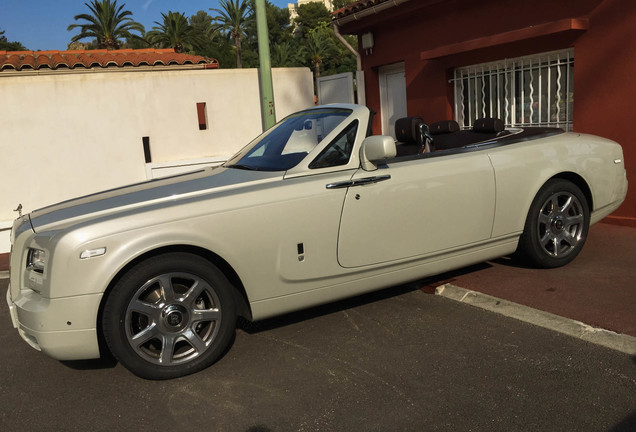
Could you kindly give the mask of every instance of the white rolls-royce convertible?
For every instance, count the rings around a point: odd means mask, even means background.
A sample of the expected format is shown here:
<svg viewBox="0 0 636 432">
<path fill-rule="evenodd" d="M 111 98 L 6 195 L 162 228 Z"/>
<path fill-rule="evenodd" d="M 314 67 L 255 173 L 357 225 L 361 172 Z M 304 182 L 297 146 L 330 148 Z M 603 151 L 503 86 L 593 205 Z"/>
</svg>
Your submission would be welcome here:
<svg viewBox="0 0 636 432">
<path fill-rule="evenodd" d="M 11 234 L 10 285 L 6 296 L 14 326 L 29 345 L 59 360 L 92 359 L 109 352 L 134 374 L 147 379 L 167 379 L 196 372 L 214 363 L 230 346 L 238 319 L 258 320 L 398 284 L 514 253 L 538 267 L 563 266 L 575 258 L 583 246 L 590 226 L 615 210 L 626 197 L 627 183 L 621 146 L 611 140 L 548 128 L 505 128 L 499 119 L 478 119 L 471 130 L 461 130 L 453 120 L 426 126 L 420 118 L 410 117 L 396 121 L 397 142 L 389 136 L 370 136 L 371 110 L 357 105 L 318 106 L 290 115 L 255 139 L 222 166 L 119 188 L 42 208 L 15 220 Z"/>
</svg>

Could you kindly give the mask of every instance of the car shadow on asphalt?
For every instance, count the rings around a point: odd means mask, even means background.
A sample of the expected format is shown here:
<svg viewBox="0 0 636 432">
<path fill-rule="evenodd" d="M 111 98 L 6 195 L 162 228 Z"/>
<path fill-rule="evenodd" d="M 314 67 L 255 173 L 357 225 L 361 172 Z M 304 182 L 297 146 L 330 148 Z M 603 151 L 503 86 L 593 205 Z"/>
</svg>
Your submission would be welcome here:
<svg viewBox="0 0 636 432">
<path fill-rule="evenodd" d="M 432 276 L 401 285 L 385 288 L 377 291 L 298 311 L 260 321 L 251 322 L 244 319 L 239 320 L 237 328 L 251 334 L 298 323 L 313 318 L 339 312 L 356 307 L 419 290 L 429 294 L 434 294 L 436 287 L 447 283 L 451 283 L 461 276 L 494 267 L 488 262 L 483 262 L 474 265 Z M 516 260 L 509 258 L 511 265 L 517 265 Z"/>
<path fill-rule="evenodd" d="M 504 266 L 525 269 L 537 269 L 537 267 L 527 263 L 520 259 L 513 256 L 507 256 L 492 260 L 491 262 Z"/>
<path fill-rule="evenodd" d="M 535 267 L 514 256 L 506 256 L 503 257 L 465 267 L 436 275 L 425 278 L 418 282 L 421 286 L 422 291 L 432 294 L 434 294 L 437 287 L 449 283 L 451 284 L 461 277 L 473 273 L 493 268 L 498 265 L 498 266 L 522 269 L 537 269 Z"/>
<path fill-rule="evenodd" d="M 606 432 L 632 432 L 636 430 L 636 410 L 631 415 L 627 416 L 623 421 L 610 429 Z"/>
<path fill-rule="evenodd" d="M 249 321 L 241 318 L 237 324 L 237 328 L 249 334 L 253 334 L 291 325 L 314 318 L 344 311 L 353 308 L 409 293 L 421 289 L 418 281 L 397 286 L 391 287 L 330 303 L 301 310 L 259 321 Z"/>
<path fill-rule="evenodd" d="M 115 367 L 118 363 L 116 359 L 109 353 L 98 359 L 80 360 L 72 360 L 60 361 L 60 363 L 67 367 L 71 369 L 78 370 L 90 370 L 107 369 L 111 369 Z"/>
<path fill-rule="evenodd" d="M 485 270 L 493 267 L 493 265 L 488 262 L 480 263 L 432 276 L 423 279 L 415 283 L 419 284 L 421 290 L 430 294 L 434 294 L 437 287 L 446 284 L 455 282 L 460 277 L 472 273 Z"/>
</svg>

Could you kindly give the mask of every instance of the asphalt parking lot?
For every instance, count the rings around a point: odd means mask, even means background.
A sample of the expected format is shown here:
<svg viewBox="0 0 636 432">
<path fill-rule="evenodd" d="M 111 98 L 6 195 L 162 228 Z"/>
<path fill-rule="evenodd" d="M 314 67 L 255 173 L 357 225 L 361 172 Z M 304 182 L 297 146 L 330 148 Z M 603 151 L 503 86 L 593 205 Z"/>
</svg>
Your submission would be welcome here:
<svg viewBox="0 0 636 432">
<path fill-rule="evenodd" d="M 12 327 L 6 306 L 0 307 L 0 393 L 0 431 L 85 431 L 154 430 L 267 431 L 570 431 L 636 431 L 636 357 L 628 355 L 438 296 L 428 295 L 414 285 L 388 289 L 377 293 L 263 322 L 253 328 L 239 330 L 232 348 L 217 364 L 198 374 L 170 381 L 154 382 L 138 379 L 116 363 L 95 361 L 60 363 L 30 348 Z M 0 292 L 5 293 L 8 280 L 0 280 Z"/>
</svg>

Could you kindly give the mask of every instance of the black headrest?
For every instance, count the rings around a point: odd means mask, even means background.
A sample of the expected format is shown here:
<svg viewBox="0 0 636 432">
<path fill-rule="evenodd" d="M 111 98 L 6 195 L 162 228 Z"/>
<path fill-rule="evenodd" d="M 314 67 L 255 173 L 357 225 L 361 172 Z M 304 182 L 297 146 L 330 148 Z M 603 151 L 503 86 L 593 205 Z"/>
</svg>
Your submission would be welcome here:
<svg viewBox="0 0 636 432">
<path fill-rule="evenodd" d="M 435 135 L 454 132 L 459 131 L 459 125 L 456 121 L 452 120 L 446 120 L 442 121 L 436 122 L 430 125 L 430 131 L 431 135 Z"/>
<path fill-rule="evenodd" d="M 495 118 L 482 118 L 476 120 L 473 126 L 473 131 L 481 133 L 497 133 L 503 131 L 505 127 L 504 123 L 501 119 Z"/>
<path fill-rule="evenodd" d="M 396 139 L 400 142 L 410 144 L 422 144 L 421 139 L 420 127 L 424 122 L 421 117 L 406 117 L 396 120 L 395 125 L 395 129 Z"/>
</svg>

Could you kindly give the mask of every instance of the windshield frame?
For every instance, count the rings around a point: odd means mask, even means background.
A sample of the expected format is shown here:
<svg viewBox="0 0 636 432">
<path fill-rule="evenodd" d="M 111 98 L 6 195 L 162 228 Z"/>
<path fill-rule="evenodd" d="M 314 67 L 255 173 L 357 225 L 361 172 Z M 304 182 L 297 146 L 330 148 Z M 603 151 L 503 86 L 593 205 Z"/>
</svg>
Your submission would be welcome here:
<svg viewBox="0 0 636 432">
<path fill-rule="evenodd" d="M 356 110 L 354 105 L 339 104 L 314 107 L 294 113 L 284 118 L 271 128 L 261 134 L 223 164 L 223 167 L 258 171 L 281 172 L 287 171 L 302 164 L 308 164 L 327 147 L 338 134 L 353 121 L 353 115 Z M 307 118 L 307 120 L 327 117 L 330 113 L 343 117 L 335 127 L 331 128 L 325 136 L 320 138 L 313 148 L 306 152 L 286 154 L 285 149 L 291 136 L 298 128 L 289 129 L 291 125 L 290 120 Z M 271 135 L 279 132 L 283 134 L 280 142 L 272 141 L 273 145 L 282 152 L 275 156 L 278 163 L 271 166 L 246 163 L 250 153 L 266 149 L 269 143 L 265 142 Z M 286 133 L 290 136 L 285 137 Z"/>
</svg>

